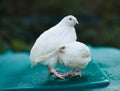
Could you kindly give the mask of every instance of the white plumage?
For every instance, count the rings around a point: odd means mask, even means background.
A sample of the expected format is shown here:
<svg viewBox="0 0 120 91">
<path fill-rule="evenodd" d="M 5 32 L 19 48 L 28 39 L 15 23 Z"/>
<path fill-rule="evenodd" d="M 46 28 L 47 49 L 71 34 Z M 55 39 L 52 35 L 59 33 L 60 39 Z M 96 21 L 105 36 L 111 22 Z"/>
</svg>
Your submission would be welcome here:
<svg viewBox="0 0 120 91">
<path fill-rule="evenodd" d="M 59 53 L 60 51 L 59 55 L 59 59 L 62 65 L 63 65 L 72 69 L 73 70 L 66 75 L 76 76 L 79 75 L 81 76 L 81 70 L 88 64 L 91 59 L 91 54 L 89 48 L 84 44 L 80 42 L 75 42 L 71 43 L 64 45 L 59 48 Z M 76 73 L 74 73 L 74 69 L 75 70 L 78 69 L 78 72 Z"/>
<path fill-rule="evenodd" d="M 46 31 L 39 36 L 32 48 L 30 54 L 31 65 L 33 66 L 37 64 L 38 62 L 43 61 L 43 64 L 47 65 L 49 69 L 50 72 L 55 74 L 56 76 L 60 77 L 56 72 L 54 69 L 54 67 L 57 62 L 57 54 L 54 55 L 46 59 L 44 59 L 44 55 L 46 55 L 52 52 L 52 50 L 57 49 L 61 44 L 65 44 L 70 43 L 76 41 L 76 34 L 74 26 L 78 23 L 77 19 L 74 16 L 70 15 L 65 17 L 58 23 L 58 24 L 51 28 Z"/>
</svg>

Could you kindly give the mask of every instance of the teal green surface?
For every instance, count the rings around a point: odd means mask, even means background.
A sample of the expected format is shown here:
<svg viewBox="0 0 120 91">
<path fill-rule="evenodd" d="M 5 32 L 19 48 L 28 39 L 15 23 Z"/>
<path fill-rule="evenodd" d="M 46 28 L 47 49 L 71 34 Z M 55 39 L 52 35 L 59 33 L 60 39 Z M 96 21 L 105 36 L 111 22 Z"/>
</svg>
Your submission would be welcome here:
<svg viewBox="0 0 120 91">
<path fill-rule="evenodd" d="M 110 82 L 110 85 L 105 88 L 97 89 L 97 91 L 120 91 L 120 49 L 116 48 L 108 47 L 90 47 L 92 53 L 92 57 L 94 61 L 98 64 L 100 68 L 104 73 L 107 77 Z M 96 89 L 94 90 L 96 91 Z"/>
<path fill-rule="evenodd" d="M 71 78 L 67 78 L 64 80 L 62 80 L 54 78 L 54 76 L 50 76 L 48 73 L 46 66 L 42 65 L 43 64 L 38 64 L 38 65 L 31 69 L 30 64 L 29 58 L 29 54 L 27 53 L 14 53 L 10 51 L 9 51 L 5 53 L 0 55 L 0 88 L 3 89 L 22 89 L 27 88 L 32 89 L 36 88 L 43 89 L 49 89 L 66 88 L 87 88 L 91 87 L 95 88 L 96 87 L 101 87 L 106 86 L 110 83 L 109 82 L 106 77 L 96 64 L 94 61 L 91 61 L 88 66 L 84 69 L 83 68 L 82 78 L 77 77 Z M 62 67 L 64 66 L 58 65 L 57 64 L 57 68 L 62 69 L 62 72 L 66 72 L 70 70 L 69 69 Z"/>
</svg>

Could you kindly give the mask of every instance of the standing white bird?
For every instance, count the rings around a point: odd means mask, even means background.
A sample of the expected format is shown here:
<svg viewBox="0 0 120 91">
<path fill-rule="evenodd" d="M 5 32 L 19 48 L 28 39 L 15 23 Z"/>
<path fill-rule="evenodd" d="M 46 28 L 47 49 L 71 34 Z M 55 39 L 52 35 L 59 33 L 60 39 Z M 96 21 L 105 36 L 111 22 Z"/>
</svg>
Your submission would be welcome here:
<svg viewBox="0 0 120 91">
<path fill-rule="evenodd" d="M 39 36 L 32 48 L 30 54 L 31 65 L 32 67 L 38 63 L 39 62 L 43 60 L 46 60 L 42 63 L 48 66 L 49 73 L 53 73 L 56 77 L 64 79 L 62 76 L 63 75 L 58 74 L 56 70 L 54 68 L 55 64 L 56 66 L 57 60 L 57 55 L 55 54 L 52 56 L 46 59 L 44 59 L 44 55 L 49 55 L 52 51 L 53 50 L 58 48 L 61 44 L 65 44 L 70 43 L 76 41 L 76 34 L 74 26 L 77 24 L 78 24 L 78 23 L 77 19 L 73 16 L 71 15 L 67 15 L 69 16 L 64 17 L 58 24 L 51 28 L 46 31 Z"/>
<path fill-rule="evenodd" d="M 78 74 L 81 78 L 81 71 L 86 65 L 87 67 L 87 65 L 91 59 L 91 54 L 89 48 L 84 44 L 80 42 L 74 42 L 72 43 L 71 43 L 64 45 L 59 48 L 59 57 L 60 63 L 64 66 L 71 68 L 72 68 L 71 72 L 66 73 L 65 75 L 67 76 L 71 75 L 69 76 L 78 76 Z M 76 70 L 79 72 L 74 72 Z"/>
</svg>

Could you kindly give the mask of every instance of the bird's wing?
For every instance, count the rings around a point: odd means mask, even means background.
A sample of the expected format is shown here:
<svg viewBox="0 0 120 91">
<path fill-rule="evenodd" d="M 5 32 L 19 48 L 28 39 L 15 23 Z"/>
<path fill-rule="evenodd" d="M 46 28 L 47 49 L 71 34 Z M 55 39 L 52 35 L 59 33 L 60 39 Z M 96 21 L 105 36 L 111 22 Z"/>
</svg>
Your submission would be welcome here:
<svg viewBox="0 0 120 91">
<path fill-rule="evenodd" d="M 57 54 L 57 51 L 56 50 L 52 50 L 48 52 L 40 56 L 41 57 L 37 57 L 33 60 L 35 61 L 32 61 L 32 63 L 31 67 L 32 67 L 39 63 L 40 62 L 44 61 L 49 58 Z"/>
<path fill-rule="evenodd" d="M 37 58 L 41 58 L 39 57 L 47 53 L 53 49 L 54 48 L 54 44 L 50 44 L 53 43 L 51 41 L 53 40 L 51 40 L 53 36 L 53 34 L 51 32 L 47 31 L 45 32 L 38 37 L 40 38 L 38 38 L 33 46 L 33 48 L 31 50 L 30 54 L 30 58 L 32 61 L 36 59 Z"/>
<path fill-rule="evenodd" d="M 54 50 L 52 50 L 41 56 L 38 60 L 38 62 L 40 62 L 44 61 L 49 58 L 57 54 L 57 52 L 54 48 Z"/>
</svg>

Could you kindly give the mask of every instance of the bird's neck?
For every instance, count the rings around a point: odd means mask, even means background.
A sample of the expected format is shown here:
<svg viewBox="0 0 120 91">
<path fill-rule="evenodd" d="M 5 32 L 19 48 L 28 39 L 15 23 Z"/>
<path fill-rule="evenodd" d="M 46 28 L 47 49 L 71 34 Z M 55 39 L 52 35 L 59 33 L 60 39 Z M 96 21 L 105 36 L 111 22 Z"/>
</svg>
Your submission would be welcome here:
<svg viewBox="0 0 120 91">
<path fill-rule="evenodd" d="M 56 25 L 60 27 L 63 28 L 61 27 L 70 28 L 74 28 L 74 26 L 70 26 L 69 24 L 65 24 L 67 23 L 63 21 L 60 22 Z"/>
</svg>

